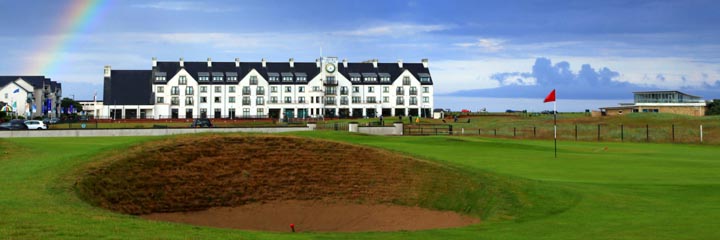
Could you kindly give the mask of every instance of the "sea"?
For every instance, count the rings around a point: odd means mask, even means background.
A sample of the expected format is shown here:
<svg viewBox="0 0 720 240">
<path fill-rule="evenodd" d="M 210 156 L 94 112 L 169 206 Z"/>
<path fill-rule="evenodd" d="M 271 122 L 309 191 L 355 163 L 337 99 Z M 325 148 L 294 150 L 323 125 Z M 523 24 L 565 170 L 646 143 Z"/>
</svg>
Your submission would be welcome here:
<svg viewBox="0 0 720 240">
<path fill-rule="evenodd" d="M 553 102 L 543 103 L 544 99 L 536 98 L 494 98 L 472 97 L 436 96 L 434 106 L 436 108 L 449 109 L 453 111 L 459 111 L 466 109 L 475 112 L 481 111 L 494 112 L 503 112 L 510 110 L 520 111 L 525 110 L 529 112 L 539 112 L 547 110 L 553 111 Z M 617 106 L 621 103 L 632 103 L 633 99 L 557 99 L 557 111 L 562 112 L 584 112 L 587 110 L 594 111 L 598 111 L 600 107 L 612 107 Z"/>
</svg>

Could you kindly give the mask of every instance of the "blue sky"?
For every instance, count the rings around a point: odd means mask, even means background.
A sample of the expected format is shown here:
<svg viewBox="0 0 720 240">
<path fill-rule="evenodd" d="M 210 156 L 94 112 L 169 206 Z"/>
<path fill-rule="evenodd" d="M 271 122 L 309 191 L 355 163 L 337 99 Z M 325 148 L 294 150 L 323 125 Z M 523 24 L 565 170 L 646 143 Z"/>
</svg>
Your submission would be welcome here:
<svg viewBox="0 0 720 240">
<path fill-rule="evenodd" d="M 388 62 L 418 62 L 423 58 L 429 58 L 437 95 L 475 97 L 541 98 L 552 88 L 558 88 L 558 98 L 587 99 L 630 99 L 632 91 L 654 89 L 679 89 L 711 99 L 720 97 L 720 1 L 406 1 L 171 1 L 108 1 L 92 22 L 71 37 L 68 46 L 58 56 L 56 69 L 46 73 L 20 72 L 26 64 L 36 61 L 34 51 L 49 38 L 57 37 L 55 25 L 70 1 L 22 1 L 0 0 L 0 51 L 5 54 L 0 60 L 0 75 L 43 74 L 63 83 L 64 95 L 84 99 L 92 98 L 93 91 L 102 92 L 102 67 L 109 64 L 115 69 L 149 69 L 151 57 L 167 60 L 203 61 L 209 57 L 216 61 L 231 61 L 237 57 L 244 61 L 259 61 L 262 57 L 272 61 L 286 61 L 289 57 L 301 61 L 312 61 L 319 56 L 321 46 L 325 55 L 360 61 L 375 58 Z"/>
</svg>

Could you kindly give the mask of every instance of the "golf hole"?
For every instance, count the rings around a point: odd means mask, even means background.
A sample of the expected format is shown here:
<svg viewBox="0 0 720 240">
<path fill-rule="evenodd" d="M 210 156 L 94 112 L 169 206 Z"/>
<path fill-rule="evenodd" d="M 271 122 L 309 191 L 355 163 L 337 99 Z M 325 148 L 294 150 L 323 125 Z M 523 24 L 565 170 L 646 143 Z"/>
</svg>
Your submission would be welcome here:
<svg viewBox="0 0 720 240">
<path fill-rule="evenodd" d="M 135 215 L 151 220 L 176 222 L 213 227 L 268 231 L 327 232 L 383 231 L 416 230 L 459 227 L 481 222 L 476 214 L 470 214 L 461 206 L 442 206 L 443 201 L 453 198 L 453 194 L 462 194 L 465 189 L 482 187 L 467 176 L 442 166 L 384 150 L 328 141 L 295 137 L 250 135 L 232 136 L 207 135 L 179 137 L 144 144 L 109 158 L 104 164 L 91 168 L 78 183 L 78 190 L 81 196 L 92 204 L 118 212 Z"/>
</svg>

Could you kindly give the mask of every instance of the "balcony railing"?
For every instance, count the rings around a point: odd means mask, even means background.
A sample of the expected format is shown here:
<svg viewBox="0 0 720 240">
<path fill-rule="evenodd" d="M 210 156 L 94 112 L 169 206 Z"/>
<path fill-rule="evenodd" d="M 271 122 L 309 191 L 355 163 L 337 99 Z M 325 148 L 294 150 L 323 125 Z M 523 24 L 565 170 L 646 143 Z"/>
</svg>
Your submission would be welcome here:
<svg viewBox="0 0 720 240">
<path fill-rule="evenodd" d="M 256 105 L 264 105 L 264 101 L 260 100 L 257 100 L 256 103 Z"/>
<path fill-rule="evenodd" d="M 397 103 L 395 104 L 400 105 L 404 105 L 404 101 L 400 100 L 399 100 L 395 102 Z"/>
<path fill-rule="evenodd" d="M 340 105 L 348 105 L 348 101 L 346 100 L 343 101 L 342 99 L 340 102 Z"/>
<path fill-rule="evenodd" d="M 324 80 L 324 85 L 338 85 L 338 81 L 336 80 Z"/>
<path fill-rule="evenodd" d="M 251 93 L 251 91 L 247 90 L 248 91 L 244 90 L 242 92 L 243 95 L 250 95 Z"/>
<path fill-rule="evenodd" d="M 404 90 L 398 90 L 397 92 L 396 90 L 396 95 L 404 95 Z"/>
<path fill-rule="evenodd" d="M 325 95 L 336 95 L 337 91 L 333 90 L 326 90 L 325 93 Z"/>
<path fill-rule="evenodd" d="M 336 105 L 336 101 L 332 100 L 334 101 L 328 100 L 326 100 L 325 105 Z"/>
<path fill-rule="evenodd" d="M 260 95 L 264 95 L 265 93 L 265 91 L 263 90 L 257 90 L 257 93 L 255 94 Z"/>
<path fill-rule="evenodd" d="M 417 101 L 410 101 L 410 105 L 417 105 Z"/>
<path fill-rule="evenodd" d="M 417 91 L 410 91 L 410 95 L 417 95 Z"/>
<path fill-rule="evenodd" d="M 348 91 L 346 90 L 343 91 L 342 89 L 340 92 L 341 95 L 348 95 Z"/>
<path fill-rule="evenodd" d="M 242 101 L 242 105 L 251 105 L 251 101 Z"/>
</svg>

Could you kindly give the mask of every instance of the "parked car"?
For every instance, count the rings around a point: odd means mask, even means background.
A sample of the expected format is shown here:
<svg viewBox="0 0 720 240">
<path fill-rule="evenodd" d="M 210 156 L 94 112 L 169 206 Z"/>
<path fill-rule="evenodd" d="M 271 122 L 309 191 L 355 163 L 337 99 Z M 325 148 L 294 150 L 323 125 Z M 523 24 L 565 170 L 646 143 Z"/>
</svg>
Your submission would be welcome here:
<svg viewBox="0 0 720 240">
<path fill-rule="evenodd" d="M 37 120 L 29 120 L 24 122 L 27 126 L 28 129 L 42 130 L 47 129 L 47 125 L 45 125 L 43 121 Z"/>
<path fill-rule="evenodd" d="M 8 122 L 0 123 L 0 130 L 24 130 L 28 129 L 28 127 L 24 122 L 24 120 L 20 120 L 16 119 L 17 120 L 12 120 Z"/>
<path fill-rule="evenodd" d="M 194 119 L 193 123 L 189 126 L 193 128 L 202 127 L 213 127 L 213 125 L 210 120 L 206 118 L 201 118 L 203 119 Z"/>
</svg>

